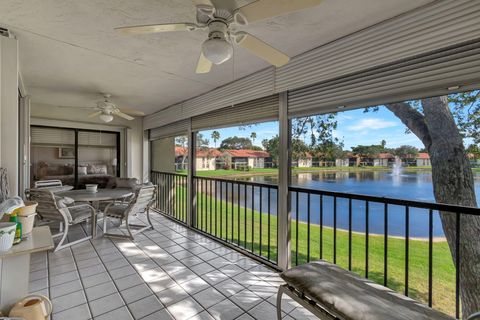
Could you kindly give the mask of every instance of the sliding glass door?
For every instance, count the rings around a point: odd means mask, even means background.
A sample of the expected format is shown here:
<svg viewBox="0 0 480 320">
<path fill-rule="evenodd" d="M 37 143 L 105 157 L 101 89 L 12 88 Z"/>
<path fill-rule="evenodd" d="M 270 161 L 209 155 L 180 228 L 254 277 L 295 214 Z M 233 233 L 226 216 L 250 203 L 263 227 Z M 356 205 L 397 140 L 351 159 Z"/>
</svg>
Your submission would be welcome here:
<svg viewBox="0 0 480 320">
<path fill-rule="evenodd" d="M 101 187 L 105 187 L 111 177 L 119 176 L 120 170 L 118 163 L 120 156 L 120 134 L 116 132 L 111 132 L 91 130 L 37 126 L 31 126 L 31 162 L 30 177 L 31 187 L 34 187 L 36 182 L 42 180 L 59 180 L 65 185 L 71 185 L 77 188 L 82 188 L 89 183 L 97 184 Z"/>
</svg>

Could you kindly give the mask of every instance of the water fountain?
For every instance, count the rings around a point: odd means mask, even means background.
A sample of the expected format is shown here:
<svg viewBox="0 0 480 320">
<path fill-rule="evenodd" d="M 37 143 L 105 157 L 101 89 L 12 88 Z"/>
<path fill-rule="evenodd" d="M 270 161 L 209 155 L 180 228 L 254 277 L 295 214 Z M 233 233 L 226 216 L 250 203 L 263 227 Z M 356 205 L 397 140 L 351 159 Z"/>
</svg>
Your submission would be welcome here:
<svg viewBox="0 0 480 320">
<path fill-rule="evenodd" d="M 395 158 L 395 163 L 393 165 L 392 175 L 395 176 L 400 176 L 403 170 L 402 163 L 401 159 L 397 156 Z"/>
</svg>

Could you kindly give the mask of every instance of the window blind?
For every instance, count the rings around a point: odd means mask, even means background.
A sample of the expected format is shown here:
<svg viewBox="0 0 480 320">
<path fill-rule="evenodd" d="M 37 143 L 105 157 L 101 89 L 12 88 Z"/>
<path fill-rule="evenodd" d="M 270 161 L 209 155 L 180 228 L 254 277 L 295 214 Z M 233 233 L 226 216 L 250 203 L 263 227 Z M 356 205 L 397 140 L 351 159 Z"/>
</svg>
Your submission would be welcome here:
<svg viewBox="0 0 480 320">
<path fill-rule="evenodd" d="M 238 104 L 200 115 L 192 118 L 192 130 L 196 131 L 224 127 L 257 123 L 276 120 L 278 119 L 278 114 L 279 98 L 277 94 L 270 96 Z"/>
<path fill-rule="evenodd" d="M 75 131 L 73 130 L 58 128 L 43 127 L 37 126 L 32 126 L 30 130 L 31 142 L 32 145 L 51 145 L 55 146 L 68 145 L 75 145 Z"/>
<path fill-rule="evenodd" d="M 183 135 L 187 135 L 190 123 L 190 119 L 186 119 L 169 124 L 153 129 L 149 130 L 149 140 L 155 140 L 169 137 L 173 137 Z"/>
<path fill-rule="evenodd" d="M 377 105 L 385 103 L 451 93 L 449 89 L 459 86 L 465 90 L 475 88 L 480 82 L 480 39 L 418 56 L 398 62 L 371 69 L 363 72 L 310 86 L 300 89 L 289 91 L 288 96 L 288 110 L 290 118 L 300 116 L 338 111 L 339 106 L 346 108 Z"/>
</svg>

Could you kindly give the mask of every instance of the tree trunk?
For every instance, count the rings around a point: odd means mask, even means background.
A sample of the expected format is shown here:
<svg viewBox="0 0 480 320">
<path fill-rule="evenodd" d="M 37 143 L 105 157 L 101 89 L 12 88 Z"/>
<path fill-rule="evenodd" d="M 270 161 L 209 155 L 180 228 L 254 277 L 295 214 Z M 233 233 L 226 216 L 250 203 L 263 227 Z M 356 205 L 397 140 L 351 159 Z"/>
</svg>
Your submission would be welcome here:
<svg viewBox="0 0 480 320">
<path fill-rule="evenodd" d="M 431 160 L 433 189 L 436 202 L 475 207 L 477 206 L 474 187 L 473 173 L 463 145 L 463 140 L 449 108 L 447 97 L 436 97 L 422 100 L 423 115 L 404 102 L 387 105 L 388 109 L 394 113 L 410 130 L 420 138 L 428 152 Z M 460 273 L 460 290 L 462 306 L 462 318 L 466 319 L 471 314 L 480 310 L 480 217 L 462 214 L 460 221 L 460 241 L 459 245 L 460 263 L 459 269 Z M 448 242 L 454 262 L 456 261 L 456 215 L 448 212 L 440 212 L 442 226 Z"/>
</svg>

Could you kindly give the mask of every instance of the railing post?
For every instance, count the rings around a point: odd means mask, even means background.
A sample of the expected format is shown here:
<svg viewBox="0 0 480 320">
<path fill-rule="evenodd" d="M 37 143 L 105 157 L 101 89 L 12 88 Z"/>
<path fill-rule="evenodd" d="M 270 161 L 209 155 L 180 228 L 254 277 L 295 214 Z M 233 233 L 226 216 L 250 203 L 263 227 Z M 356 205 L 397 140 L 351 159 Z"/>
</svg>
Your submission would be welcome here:
<svg viewBox="0 0 480 320">
<path fill-rule="evenodd" d="M 188 201 L 187 206 L 187 213 L 186 222 L 189 227 L 195 226 L 196 212 L 196 193 L 194 180 L 195 170 L 196 170 L 195 165 L 196 161 L 195 157 L 196 141 L 196 132 L 192 131 L 190 122 L 188 133 L 188 161 L 187 184 L 188 184 L 187 191 L 187 197 Z"/>
<path fill-rule="evenodd" d="M 279 100 L 279 169 L 278 192 L 278 216 L 277 220 L 278 226 L 278 265 L 281 269 L 285 270 L 289 268 L 291 264 L 291 234 L 290 230 L 291 226 L 291 221 L 290 200 L 288 187 L 290 183 L 290 158 L 289 153 L 291 136 L 290 131 L 290 122 L 288 118 L 288 106 L 287 93 L 280 93 Z"/>
</svg>

